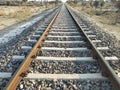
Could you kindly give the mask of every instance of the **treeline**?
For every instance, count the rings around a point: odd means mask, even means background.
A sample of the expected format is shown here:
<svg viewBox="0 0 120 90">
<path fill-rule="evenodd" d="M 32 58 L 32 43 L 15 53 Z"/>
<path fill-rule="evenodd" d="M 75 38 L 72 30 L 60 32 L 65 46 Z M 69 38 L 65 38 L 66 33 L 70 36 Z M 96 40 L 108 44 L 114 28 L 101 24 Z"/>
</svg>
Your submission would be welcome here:
<svg viewBox="0 0 120 90">
<path fill-rule="evenodd" d="M 46 0 L 35 1 L 21 0 L 17 1 L 19 0 L 2 0 L 4 1 L 0 1 L 0 5 L 14 6 L 26 5 L 30 5 L 28 6 L 32 5 L 36 5 L 47 6 L 49 4 L 53 4 L 57 5 L 61 3 L 61 1 L 59 0 L 50 1 Z"/>
<path fill-rule="evenodd" d="M 120 9 L 120 0 L 104 0 L 106 1 L 102 0 L 88 0 L 90 1 L 86 0 L 88 1 L 84 0 L 68 0 L 67 3 L 72 4 L 78 4 L 80 1 L 84 7 L 85 6 L 88 4 L 92 7 L 98 8 L 102 8 L 104 5 L 104 4 L 108 2 L 111 3 L 115 4 L 116 8 Z"/>
<path fill-rule="evenodd" d="M 120 19 L 120 0 L 105 0 L 107 1 L 101 0 L 91 0 L 87 1 L 83 0 L 68 0 L 67 3 L 73 6 L 75 6 L 82 7 L 80 6 L 87 8 L 95 9 L 97 13 L 98 11 L 97 10 L 100 10 L 100 12 L 105 12 L 109 12 L 109 9 L 111 13 L 112 12 L 116 13 L 116 16 L 115 16 L 112 24 L 116 24 Z M 105 5 L 109 3 L 110 6 L 111 4 L 114 8 L 113 7 L 113 11 L 109 5 L 106 9 L 105 7 L 107 6 Z M 103 9 L 103 11 L 101 10 Z M 104 7 L 104 10 L 103 8 Z M 107 11 L 104 11 L 105 10 Z"/>
</svg>

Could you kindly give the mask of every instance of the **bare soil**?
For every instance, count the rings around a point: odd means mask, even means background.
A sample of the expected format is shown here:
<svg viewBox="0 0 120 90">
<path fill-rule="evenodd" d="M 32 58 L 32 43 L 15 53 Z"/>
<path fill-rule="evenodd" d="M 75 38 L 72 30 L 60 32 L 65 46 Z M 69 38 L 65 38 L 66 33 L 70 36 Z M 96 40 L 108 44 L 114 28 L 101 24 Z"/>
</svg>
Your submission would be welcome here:
<svg viewBox="0 0 120 90">
<path fill-rule="evenodd" d="M 90 21 L 95 24 L 101 28 L 102 28 L 102 30 L 114 36 L 119 40 L 120 40 L 120 23 L 114 24 L 116 25 L 112 24 L 114 21 L 114 19 L 117 13 L 113 12 L 108 12 L 98 15 L 94 14 L 97 12 L 95 10 L 90 8 L 91 7 L 83 7 L 79 5 L 77 5 L 75 6 L 76 5 L 72 6 L 72 9 L 74 7 L 74 9 L 72 10 L 74 10 L 85 17 L 86 18 Z M 120 18 L 119 19 L 120 21 Z"/>
<path fill-rule="evenodd" d="M 0 6 L 0 30 L 1 30 L 16 23 L 26 20 L 34 15 L 35 15 L 45 10 L 46 8 L 43 6 L 37 7 L 39 6 Z M 48 7 L 48 8 L 52 8 L 50 7 L 52 6 Z"/>
</svg>

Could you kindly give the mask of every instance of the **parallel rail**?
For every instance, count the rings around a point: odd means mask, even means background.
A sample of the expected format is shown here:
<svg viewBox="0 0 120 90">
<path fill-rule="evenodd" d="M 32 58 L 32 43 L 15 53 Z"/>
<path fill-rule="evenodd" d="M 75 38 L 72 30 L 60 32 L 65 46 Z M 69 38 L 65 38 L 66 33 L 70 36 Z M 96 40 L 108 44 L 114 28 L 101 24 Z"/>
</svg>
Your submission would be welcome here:
<svg viewBox="0 0 120 90">
<path fill-rule="evenodd" d="M 69 12 L 76 24 L 77 26 L 78 24 L 78 26 L 83 34 L 87 39 L 87 40 L 90 44 L 93 51 L 96 56 L 99 63 L 103 71 L 103 75 L 109 78 L 114 86 L 114 88 L 115 90 L 119 90 L 120 88 L 120 79 L 119 78 L 115 73 L 112 68 L 109 64 L 104 58 L 97 48 L 95 46 L 93 43 L 93 41 L 92 43 L 90 39 L 85 32 L 81 29 L 81 27 L 73 14 L 67 6 L 67 8 Z"/>
<path fill-rule="evenodd" d="M 42 44 L 45 40 L 51 28 L 60 12 L 60 8 L 57 13 L 51 22 L 48 26 L 44 33 L 43 33 L 41 37 L 36 44 L 33 49 L 27 57 L 25 61 L 22 63 L 20 67 L 16 72 L 11 79 L 9 83 L 5 89 L 10 90 L 15 90 L 18 85 L 24 76 L 26 76 L 28 68 L 29 68 L 30 64 L 34 57 L 35 59 L 36 55 L 36 54 L 39 49 L 41 49 L 42 45 Z M 114 87 L 115 90 L 119 90 L 120 88 L 120 81 L 118 77 L 107 62 L 108 61 L 105 61 L 103 57 L 97 49 L 93 43 L 89 38 L 85 32 L 81 29 L 81 27 L 73 14 L 69 8 L 67 7 L 68 10 L 73 20 L 74 20 L 80 31 L 78 32 L 82 32 L 84 36 L 85 36 L 87 41 L 89 42 L 90 46 L 92 49 L 95 55 L 96 56 L 99 63 L 102 68 L 103 72 L 103 74 L 107 76 L 111 81 L 113 83 Z"/>
<path fill-rule="evenodd" d="M 44 41 L 52 26 L 58 15 L 59 15 L 60 9 L 58 9 L 58 11 L 55 16 L 51 22 L 48 26 L 43 34 L 36 44 L 33 49 L 27 57 L 25 61 L 23 61 L 23 62 L 15 73 L 10 80 L 10 81 L 6 87 L 5 90 L 15 90 L 19 83 L 22 79 L 28 69 L 30 64 L 32 60 L 36 55 L 37 51 L 41 48 L 41 46 Z"/>
</svg>

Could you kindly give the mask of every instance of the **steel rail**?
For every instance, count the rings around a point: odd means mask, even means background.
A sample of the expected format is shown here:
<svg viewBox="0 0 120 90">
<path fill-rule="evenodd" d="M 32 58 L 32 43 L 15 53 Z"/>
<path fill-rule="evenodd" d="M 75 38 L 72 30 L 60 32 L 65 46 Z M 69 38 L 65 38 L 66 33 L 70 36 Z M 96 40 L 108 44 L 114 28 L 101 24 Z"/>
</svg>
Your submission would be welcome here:
<svg viewBox="0 0 120 90">
<path fill-rule="evenodd" d="M 94 54 L 95 55 L 96 55 L 98 61 L 103 71 L 102 74 L 107 77 L 109 78 L 112 83 L 114 87 L 113 90 L 120 90 L 120 79 L 119 78 L 115 73 L 112 68 L 109 64 L 104 58 L 97 48 L 95 46 L 91 41 L 87 35 L 81 28 L 80 24 L 79 23 L 72 12 L 71 11 L 68 7 L 67 5 L 66 7 L 67 9 L 73 19 L 78 27 L 81 33 L 82 31 L 83 35 L 88 39 L 85 39 L 89 42 Z"/>
<path fill-rule="evenodd" d="M 26 61 L 23 61 L 12 77 L 8 83 L 5 88 L 5 90 L 16 90 L 17 87 L 20 82 L 25 75 L 26 77 L 27 71 L 28 69 L 30 64 L 33 59 L 34 58 L 35 58 L 37 51 L 41 48 L 42 44 L 46 38 L 46 37 L 48 34 L 52 26 L 60 12 L 61 8 L 62 7 L 60 7 L 52 20 L 48 26 L 45 31 L 39 39 L 35 46 L 33 48 L 30 53 L 25 60 Z"/>
</svg>

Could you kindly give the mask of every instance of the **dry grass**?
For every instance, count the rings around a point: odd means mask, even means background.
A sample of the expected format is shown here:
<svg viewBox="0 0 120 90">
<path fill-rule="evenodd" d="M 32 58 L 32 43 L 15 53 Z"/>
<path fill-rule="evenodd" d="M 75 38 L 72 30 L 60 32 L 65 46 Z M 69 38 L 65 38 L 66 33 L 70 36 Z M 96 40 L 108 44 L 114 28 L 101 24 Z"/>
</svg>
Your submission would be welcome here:
<svg viewBox="0 0 120 90">
<path fill-rule="evenodd" d="M 11 18 L 15 18 L 21 21 L 22 20 L 28 19 L 31 15 L 32 16 L 33 13 L 28 9 L 24 9 L 19 11 L 12 13 L 14 12 L 9 13 L 9 17 Z"/>
<path fill-rule="evenodd" d="M 89 3 L 84 4 L 86 5 L 78 4 L 80 5 L 74 5 L 71 7 L 77 8 L 79 11 L 84 13 L 90 16 L 90 17 L 94 17 L 92 16 L 97 17 L 98 17 L 99 20 L 100 18 L 100 22 L 104 24 L 113 25 L 115 22 L 116 17 L 118 13 L 110 11 L 106 11 L 105 13 L 105 11 L 101 11 L 101 9 L 95 9 L 95 8 L 90 6 Z M 114 7 L 114 5 L 110 4 L 106 3 L 108 4 L 105 4 L 104 8 Z M 118 23 L 120 23 L 120 18 L 118 18 Z"/>
<path fill-rule="evenodd" d="M 3 7 L 0 7 L 0 16 L 6 17 L 5 16 L 12 18 L 18 19 L 19 21 L 28 19 L 30 17 L 35 14 L 44 10 L 46 9 L 42 7 L 30 6 L 18 6 L 20 7 L 12 6 L 5 7 L 7 6 Z"/>
<path fill-rule="evenodd" d="M 92 8 L 92 9 L 88 7 L 86 9 L 86 6 L 82 7 L 84 6 L 78 6 L 74 7 L 74 10 L 82 15 L 90 21 L 92 22 L 103 29 L 103 31 L 104 31 L 115 36 L 119 41 L 120 39 L 120 16 L 118 19 L 118 23 L 116 24 L 114 24 L 115 20 L 115 16 L 116 17 L 118 13 L 116 12 L 105 12 L 97 11 L 96 9 Z"/>
<path fill-rule="evenodd" d="M 98 12 L 93 8 L 88 8 L 86 11 L 86 13 L 92 15 L 94 15 Z"/>
<path fill-rule="evenodd" d="M 0 30 L 4 29 L 2 28 L 6 28 L 6 27 L 16 23 L 16 22 L 20 22 L 29 18 L 36 14 L 41 12 L 45 10 L 47 8 L 40 6 L 42 7 L 34 6 L 0 6 L 0 21 L 1 19 L 0 24 Z"/>
<path fill-rule="evenodd" d="M 105 19 L 104 23 L 107 24 L 112 25 L 115 21 L 115 19 L 117 15 L 117 13 L 113 12 L 106 12 L 100 16 L 104 19 Z M 105 23 L 105 21 L 106 21 L 106 22 Z"/>
<path fill-rule="evenodd" d="M 6 13 L 5 12 L 0 10 L 0 16 L 6 16 Z"/>
</svg>

